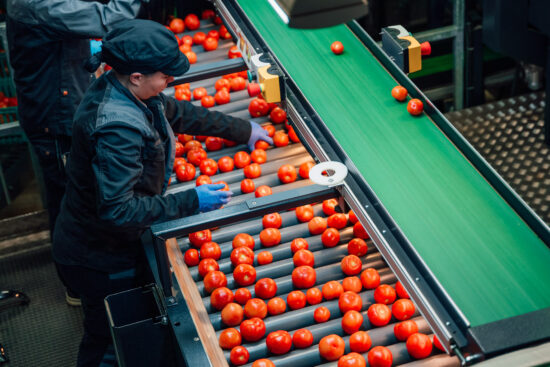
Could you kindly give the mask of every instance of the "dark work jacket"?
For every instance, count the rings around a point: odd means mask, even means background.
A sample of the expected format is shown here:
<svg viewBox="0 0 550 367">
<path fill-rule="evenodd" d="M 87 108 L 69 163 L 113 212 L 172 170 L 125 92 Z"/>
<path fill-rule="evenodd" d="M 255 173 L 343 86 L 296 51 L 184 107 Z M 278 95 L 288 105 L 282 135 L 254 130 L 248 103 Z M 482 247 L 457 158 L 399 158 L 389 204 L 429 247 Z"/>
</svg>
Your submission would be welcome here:
<svg viewBox="0 0 550 367">
<path fill-rule="evenodd" d="M 55 260 L 61 264 L 84 266 L 101 271 L 114 272 L 134 267 L 139 250 L 139 240 L 144 231 L 155 222 L 170 220 L 198 213 L 198 200 L 195 189 L 164 195 L 174 160 L 174 136 L 172 131 L 196 135 L 221 136 L 242 143 L 247 142 L 251 133 L 251 127 L 249 122 L 169 97 L 162 94 L 146 101 L 147 107 L 135 98 L 116 78 L 113 72 L 108 72 L 91 85 L 75 115 L 72 146 L 67 165 L 68 183 L 54 233 L 53 253 Z"/>
<path fill-rule="evenodd" d="M 6 23 L 10 60 L 14 73 L 14 80 L 18 97 L 20 125 L 31 138 L 37 134 L 70 135 L 74 113 L 92 79 L 92 75 L 84 69 L 83 64 L 90 56 L 89 38 L 102 38 L 111 27 L 122 20 L 136 18 L 141 7 L 142 0 L 111 0 L 107 5 L 98 2 L 75 0 L 7 0 L 7 16 Z"/>
</svg>

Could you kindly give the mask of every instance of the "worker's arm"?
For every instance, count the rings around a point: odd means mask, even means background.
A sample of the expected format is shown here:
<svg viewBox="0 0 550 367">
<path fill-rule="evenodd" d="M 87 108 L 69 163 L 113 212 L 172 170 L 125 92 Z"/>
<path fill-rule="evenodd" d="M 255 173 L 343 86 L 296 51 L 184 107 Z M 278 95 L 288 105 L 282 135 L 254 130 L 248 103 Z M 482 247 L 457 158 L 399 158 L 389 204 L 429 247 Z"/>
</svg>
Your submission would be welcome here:
<svg viewBox="0 0 550 367">
<path fill-rule="evenodd" d="M 110 124 L 111 126 L 104 127 L 96 133 L 96 155 L 92 162 L 94 176 L 96 181 L 97 203 L 97 209 L 99 217 L 114 227 L 131 228 L 145 228 L 158 221 L 164 221 L 198 213 L 199 205 L 196 190 L 192 189 L 173 194 L 148 196 L 138 195 L 134 192 L 134 188 L 140 180 L 152 180 L 151 185 L 155 184 L 156 177 L 148 177 L 142 162 L 142 158 L 143 138 L 140 132 L 130 127 Z"/>
<path fill-rule="evenodd" d="M 193 105 L 192 103 L 185 101 L 178 101 L 175 99 L 161 94 L 161 98 L 164 103 L 166 116 L 175 133 L 184 133 L 194 135 L 204 135 L 222 137 L 240 143 L 247 143 L 251 135 L 251 125 L 249 121 L 234 117 L 215 111 L 211 111 L 205 108 Z"/>
<path fill-rule="evenodd" d="M 18 21 L 32 25 L 43 26 L 45 32 L 49 33 L 51 37 L 62 38 L 66 37 L 101 38 L 115 25 L 119 22 L 128 19 L 134 19 L 139 13 L 143 3 L 147 3 L 150 0 L 111 0 L 105 4 L 95 1 L 57 0 L 34 1 L 8 0 L 11 4 L 10 8 L 16 11 L 9 15 Z"/>
</svg>

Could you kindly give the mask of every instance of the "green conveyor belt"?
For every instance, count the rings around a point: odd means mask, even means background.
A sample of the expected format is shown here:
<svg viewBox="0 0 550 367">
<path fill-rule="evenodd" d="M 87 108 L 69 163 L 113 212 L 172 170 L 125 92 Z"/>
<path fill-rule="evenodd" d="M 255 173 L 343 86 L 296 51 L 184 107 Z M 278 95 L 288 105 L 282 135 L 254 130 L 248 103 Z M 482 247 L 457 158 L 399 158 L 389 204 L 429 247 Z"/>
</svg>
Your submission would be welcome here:
<svg viewBox="0 0 550 367">
<path fill-rule="evenodd" d="M 279 19 L 266 1 L 252 0 L 237 0 L 264 40 L 328 127 L 425 262 L 469 321 L 472 327 L 545 308 L 550 307 L 550 250 L 447 138 L 426 114 L 416 118 L 408 114 L 405 103 L 399 103 L 390 96 L 396 81 L 345 25 L 315 30 L 290 29 Z M 346 46 L 344 54 L 337 56 L 331 53 L 330 44 L 338 39 Z"/>
</svg>

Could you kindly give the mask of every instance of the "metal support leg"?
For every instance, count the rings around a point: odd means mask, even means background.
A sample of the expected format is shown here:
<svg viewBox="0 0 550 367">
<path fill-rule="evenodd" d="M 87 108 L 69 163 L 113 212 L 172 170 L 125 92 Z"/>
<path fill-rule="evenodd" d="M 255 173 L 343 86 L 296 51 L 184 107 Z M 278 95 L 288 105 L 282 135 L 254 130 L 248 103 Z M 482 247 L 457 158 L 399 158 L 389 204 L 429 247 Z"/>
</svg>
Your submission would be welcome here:
<svg viewBox="0 0 550 367">
<path fill-rule="evenodd" d="M 464 103 L 464 72 L 465 58 L 464 35 L 465 13 L 465 0 L 455 0 L 454 3 L 453 16 L 453 20 L 455 27 L 455 36 L 453 42 L 454 73 L 454 104 L 455 110 L 459 110 L 463 109 Z"/>
</svg>

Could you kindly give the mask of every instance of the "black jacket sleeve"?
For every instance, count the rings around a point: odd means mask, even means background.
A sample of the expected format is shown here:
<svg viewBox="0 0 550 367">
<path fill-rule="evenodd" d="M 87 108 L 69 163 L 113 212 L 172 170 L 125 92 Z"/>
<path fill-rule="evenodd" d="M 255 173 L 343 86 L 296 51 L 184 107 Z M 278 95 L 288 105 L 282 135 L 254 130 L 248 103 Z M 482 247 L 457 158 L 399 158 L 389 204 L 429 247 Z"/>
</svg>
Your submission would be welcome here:
<svg viewBox="0 0 550 367">
<path fill-rule="evenodd" d="M 247 143 L 251 134 L 251 126 L 249 121 L 234 117 L 216 111 L 212 111 L 202 107 L 196 106 L 187 101 L 179 101 L 172 97 L 169 97 L 161 94 L 165 107 L 166 116 L 174 132 L 195 135 L 204 135 L 222 137 L 240 143 Z"/>
<path fill-rule="evenodd" d="M 47 25 L 43 31 L 49 32 L 51 37 L 62 39 L 68 36 L 85 38 L 96 37 L 103 37 L 111 27 L 122 20 L 135 18 L 138 14 L 143 2 L 147 4 L 148 0 L 110 0 L 106 5 L 96 1 L 56 0 L 33 1 L 25 0 L 8 0 L 8 11 L 13 19 L 31 25 Z"/>
<path fill-rule="evenodd" d="M 120 228 L 146 228 L 158 221 L 164 221 L 198 213 L 198 199 L 196 193 L 193 189 L 173 194 L 149 196 L 139 196 L 135 194 L 133 188 L 139 182 L 143 169 L 141 157 L 143 138 L 140 132 L 129 127 L 117 125 L 103 128 L 96 134 L 96 154 L 92 162 L 93 171 L 96 179 L 97 205 L 98 216 L 112 226 Z"/>
</svg>

